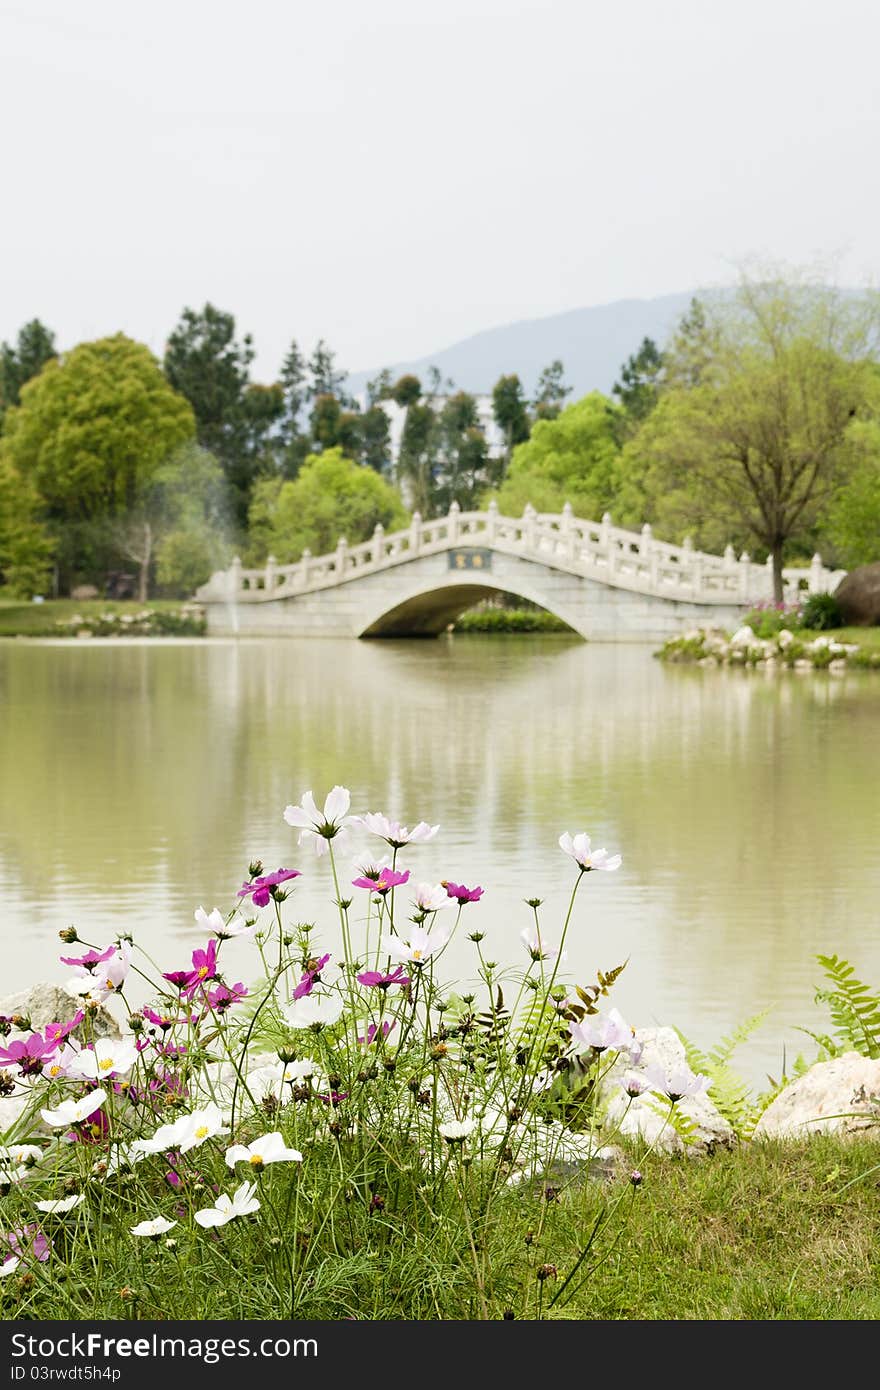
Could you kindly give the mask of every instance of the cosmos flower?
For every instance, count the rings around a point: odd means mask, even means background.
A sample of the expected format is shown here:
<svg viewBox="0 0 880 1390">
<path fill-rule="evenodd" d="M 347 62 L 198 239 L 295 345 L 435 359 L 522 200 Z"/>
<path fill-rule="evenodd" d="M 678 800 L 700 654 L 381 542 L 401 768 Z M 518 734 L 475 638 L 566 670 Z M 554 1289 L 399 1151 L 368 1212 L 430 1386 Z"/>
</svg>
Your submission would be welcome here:
<svg viewBox="0 0 880 1390">
<path fill-rule="evenodd" d="M 476 1127 L 476 1121 L 470 1117 L 465 1119 L 448 1121 L 439 1125 L 438 1129 L 439 1135 L 450 1144 L 462 1144 L 466 1138 L 470 1136 Z"/>
<path fill-rule="evenodd" d="M 525 927 L 520 934 L 520 938 L 530 955 L 533 961 L 546 960 L 551 960 L 556 958 L 558 954 L 558 948 L 550 944 L 534 925 Z M 564 962 L 567 957 L 564 951 L 559 959 Z"/>
<path fill-rule="evenodd" d="M 16 1040 L 10 1043 L 8 1047 L 0 1047 L 0 1067 L 18 1066 L 21 1075 L 31 1075 L 42 1071 L 44 1066 L 58 1049 L 58 1042 L 56 1038 L 47 1039 L 42 1033 L 34 1031 L 26 1040 Z"/>
<path fill-rule="evenodd" d="M 245 1182 L 236 1191 L 231 1198 L 225 1194 L 220 1194 L 214 1207 L 204 1208 L 194 1213 L 195 1222 L 206 1229 L 223 1225 L 234 1218 L 254 1213 L 260 1209 L 260 1203 L 254 1196 L 257 1183 Z"/>
<path fill-rule="evenodd" d="M 667 1071 L 659 1063 L 644 1067 L 643 1074 L 653 1090 L 663 1093 L 674 1104 L 683 1099 L 697 1096 L 706 1091 L 710 1083 L 708 1076 L 700 1073 L 695 1073 L 686 1064 L 675 1067 Z"/>
<path fill-rule="evenodd" d="M 246 1146 L 240 1144 L 229 1147 L 225 1155 L 225 1161 L 230 1168 L 234 1168 L 235 1164 L 240 1161 L 249 1162 L 256 1170 L 277 1162 L 302 1162 L 303 1156 L 298 1150 L 287 1147 L 280 1132 L 274 1131 L 259 1137 Z"/>
<path fill-rule="evenodd" d="M 433 839 L 439 831 L 439 825 L 431 826 L 423 821 L 418 822 L 411 830 L 381 813 L 368 813 L 358 819 L 366 829 L 382 838 L 394 849 L 399 849 L 410 843 L 425 843 Z"/>
<path fill-rule="evenodd" d="M 319 995 L 310 993 L 292 1001 L 281 1009 L 282 1016 L 287 1026 L 292 1029 L 323 1027 L 334 1024 L 341 1017 L 344 1006 L 342 999 L 334 995 Z"/>
<path fill-rule="evenodd" d="M 394 985 L 398 985 L 403 988 L 409 985 L 410 979 L 404 972 L 403 965 L 399 965 L 390 973 L 385 973 L 378 971 L 363 971 L 357 975 L 357 981 L 365 986 L 378 988 L 384 991 Z"/>
<path fill-rule="evenodd" d="M 52 1128 L 65 1128 L 80 1123 L 89 1118 L 103 1107 L 107 1099 L 107 1093 L 101 1088 L 88 1092 L 82 1099 L 64 1101 L 56 1109 L 41 1109 L 41 1115 L 45 1123 Z"/>
<path fill-rule="evenodd" d="M 92 973 L 98 965 L 112 958 L 118 948 L 112 943 L 101 952 L 93 949 L 88 950 L 85 954 L 79 957 L 60 957 L 60 962 L 76 969 L 78 974 Z"/>
<path fill-rule="evenodd" d="M 417 910 L 423 913 L 435 912 L 450 905 L 450 899 L 443 884 L 420 883 L 416 887 L 415 895 L 412 901 Z"/>
<path fill-rule="evenodd" d="M 337 785 L 328 793 L 322 811 L 317 808 L 312 791 L 304 792 L 299 805 L 287 805 L 283 814 L 285 821 L 290 825 L 301 830 L 297 841 L 302 845 L 311 835 L 314 839 L 314 848 L 317 855 L 322 856 L 328 852 L 330 841 L 338 837 L 340 849 L 347 838 L 348 827 L 354 819 L 348 816 L 351 796 L 347 788 Z"/>
<path fill-rule="evenodd" d="M 55 1215 L 68 1213 L 81 1203 L 84 1199 L 83 1194 L 75 1194 L 62 1199 L 38 1201 L 35 1204 L 36 1208 L 42 1212 Z"/>
<path fill-rule="evenodd" d="M 281 868 L 271 874 L 260 876 L 242 886 L 237 895 L 239 898 L 250 897 L 255 907 L 266 907 L 273 895 L 273 890 L 283 883 L 301 875 L 300 871 Z M 230 926 L 225 926 L 223 934 L 228 935 L 248 935 L 251 929 L 243 927 L 238 930 L 230 930 Z"/>
<path fill-rule="evenodd" d="M 244 986 L 242 982 L 237 982 L 230 986 L 221 982 L 212 990 L 208 991 L 206 996 L 208 1004 L 215 1013 L 224 1013 L 233 1005 L 239 1002 L 248 995 L 248 988 Z"/>
<path fill-rule="evenodd" d="M 598 1052 L 612 1048 L 616 1050 L 628 1050 L 633 1040 L 633 1031 L 616 1008 L 612 1008 L 607 1015 L 588 1015 L 579 1023 L 570 1023 L 569 1028 L 573 1041 Z"/>
<path fill-rule="evenodd" d="M 589 836 L 582 832 L 573 837 L 567 831 L 559 837 L 559 847 L 575 860 L 582 872 L 597 870 L 613 871 L 619 868 L 622 861 L 620 854 L 610 856 L 605 849 L 591 849 L 591 841 Z"/>
<path fill-rule="evenodd" d="M 178 1224 L 176 1220 L 170 1220 L 162 1216 L 159 1216 L 149 1220 L 145 1220 L 130 1228 L 132 1234 L 141 1237 L 146 1237 L 157 1239 Z"/>
<path fill-rule="evenodd" d="M 375 878 L 368 874 L 352 880 L 353 886 L 359 887 L 384 896 L 393 889 L 404 884 L 409 880 L 410 874 L 409 870 L 398 872 L 389 868 L 385 868 L 377 872 Z"/>
<path fill-rule="evenodd" d="M 381 951 L 399 964 L 408 963 L 419 965 L 423 964 L 444 947 L 449 941 L 451 934 L 451 927 L 436 927 L 430 932 L 423 927 L 414 925 L 408 930 L 406 940 L 403 936 L 387 934 L 382 937 Z"/>
<path fill-rule="evenodd" d="M 479 901 L 485 890 L 480 886 L 470 889 L 463 885 L 444 880 L 440 885 L 446 889 L 448 897 L 457 901 L 462 906 L 467 903 Z"/>
<path fill-rule="evenodd" d="M 84 1047 L 67 1062 L 68 1075 L 89 1080 L 98 1080 L 125 1075 L 137 1061 L 138 1051 L 134 1038 L 127 1037 L 120 1039 L 106 1038 L 98 1040 L 94 1045 Z"/>
</svg>

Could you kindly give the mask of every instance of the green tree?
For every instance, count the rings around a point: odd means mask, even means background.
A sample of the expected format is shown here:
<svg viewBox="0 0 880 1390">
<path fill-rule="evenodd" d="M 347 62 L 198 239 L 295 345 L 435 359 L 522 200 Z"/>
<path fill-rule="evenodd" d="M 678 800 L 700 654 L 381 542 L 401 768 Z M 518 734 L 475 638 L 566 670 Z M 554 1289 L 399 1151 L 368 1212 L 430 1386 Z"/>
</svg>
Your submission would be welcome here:
<svg viewBox="0 0 880 1390">
<path fill-rule="evenodd" d="M 431 516 L 436 471 L 438 464 L 438 448 L 439 440 L 436 414 L 431 405 L 419 400 L 407 407 L 397 464 L 398 482 L 409 504 L 425 518 Z"/>
<path fill-rule="evenodd" d="M 597 519 L 614 505 L 617 489 L 619 452 L 616 437 L 615 406 L 599 392 L 593 392 L 564 409 L 556 418 L 536 421 L 529 440 L 515 448 L 509 471 L 497 495 L 499 510 L 508 515 L 520 516 L 529 502 L 539 511 L 559 511 L 567 500 L 571 503 L 576 515 L 585 519 Z"/>
<path fill-rule="evenodd" d="M 564 384 L 564 366 L 560 359 L 556 359 L 543 369 L 539 377 L 533 402 L 534 413 L 538 420 L 550 420 L 556 418 L 563 408 L 566 397 L 571 394 L 572 388 Z"/>
<path fill-rule="evenodd" d="M 360 416 L 360 460 L 379 473 L 385 473 L 389 467 L 390 455 L 390 421 L 386 412 L 379 404 L 374 404 Z"/>
<path fill-rule="evenodd" d="M 4 586 L 13 594 L 27 597 L 45 592 L 48 585 L 53 546 L 50 536 L 39 518 L 39 500 L 36 493 L 13 467 L 0 450 L 0 586 Z"/>
<path fill-rule="evenodd" d="M 33 319 L 20 329 L 15 346 L 4 341 L 0 347 L 0 421 L 7 407 L 19 404 L 21 388 L 41 371 L 42 367 L 57 356 L 54 335 L 39 319 Z"/>
<path fill-rule="evenodd" d="M 503 471 L 508 468 L 514 446 L 526 441 L 529 437 L 530 425 L 526 401 L 520 379 L 517 374 L 501 375 L 493 388 L 492 397 L 494 419 L 505 440 L 505 454 L 503 462 Z"/>
<path fill-rule="evenodd" d="M 869 357 L 876 341 L 877 301 L 848 299 L 826 286 L 777 277 L 754 280 L 744 276 L 735 294 L 709 306 L 704 340 L 712 349 L 700 367 L 699 385 L 671 387 L 627 450 L 622 471 L 628 485 L 643 494 L 642 520 L 652 520 L 668 532 L 722 524 L 755 542 L 772 557 L 775 597 L 781 600 L 785 548 L 812 533 L 823 510 L 853 467 L 852 421 L 871 417 L 878 405 L 878 375 Z M 671 356 L 672 380 L 679 379 L 674 352 Z"/>
<path fill-rule="evenodd" d="M 196 417 L 198 442 L 218 459 L 232 490 L 237 520 L 243 524 L 254 479 L 263 467 L 268 437 L 284 413 L 283 393 L 274 392 L 269 396 L 254 396 L 250 390 L 250 368 L 255 353 L 250 335 L 237 340 L 234 316 L 207 303 L 199 313 L 186 307 L 165 348 L 164 367 L 169 383 L 189 401 Z"/>
<path fill-rule="evenodd" d="M 310 416 L 311 441 L 314 449 L 331 449 L 340 443 L 339 436 L 342 408 L 339 400 L 334 394 L 327 393 L 315 396 Z"/>
<path fill-rule="evenodd" d="M 476 400 L 471 394 L 459 391 L 447 399 L 436 418 L 437 469 L 430 502 L 432 511 L 446 512 L 455 500 L 463 510 L 474 510 L 478 505 L 483 493 L 499 480 L 500 466 L 498 461 L 490 459 L 486 439 L 480 424 Z"/>
<path fill-rule="evenodd" d="M 400 408 L 406 408 L 418 401 L 422 394 L 422 386 L 419 378 L 413 374 L 407 374 L 400 377 L 391 387 L 390 396 Z"/>
<path fill-rule="evenodd" d="M 851 473 L 841 487 L 833 494 L 820 521 L 820 531 L 824 554 L 825 540 L 830 542 L 836 559 L 842 567 L 851 568 L 880 560 L 880 420 L 872 419 L 861 421 L 855 419 L 849 428 L 849 441 L 854 457 Z"/>
<path fill-rule="evenodd" d="M 335 354 L 322 338 L 317 344 L 308 363 L 310 381 L 307 390 L 308 399 L 314 401 L 323 396 L 335 396 L 343 407 L 350 403 L 343 389 L 347 373 L 336 368 L 335 363 Z"/>
<path fill-rule="evenodd" d="M 634 433 L 656 406 L 662 385 L 664 362 L 663 354 L 651 338 L 645 337 L 636 353 L 632 354 L 621 367 L 620 379 L 612 388 L 612 395 L 616 397 L 621 409 L 615 417 L 620 426 L 620 443 Z"/>
<path fill-rule="evenodd" d="M 331 551 L 343 535 L 352 546 L 369 538 L 379 522 L 389 531 L 404 526 L 408 518 L 397 491 L 372 469 L 358 464 L 346 457 L 339 448 L 330 448 L 322 453 L 308 457 L 296 479 L 278 484 L 274 479 L 257 485 L 252 506 L 252 533 L 281 564 L 298 560 L 307 547 L 315 556 Z"/>
<path fill-rule="evenodd" d="M 391 398 L 393 390 L 393 384 L 390 371 L 386 367 L 375 377 L 366 383 L 366 398 L 368 410 L 383 400 Z"/>
</svg>

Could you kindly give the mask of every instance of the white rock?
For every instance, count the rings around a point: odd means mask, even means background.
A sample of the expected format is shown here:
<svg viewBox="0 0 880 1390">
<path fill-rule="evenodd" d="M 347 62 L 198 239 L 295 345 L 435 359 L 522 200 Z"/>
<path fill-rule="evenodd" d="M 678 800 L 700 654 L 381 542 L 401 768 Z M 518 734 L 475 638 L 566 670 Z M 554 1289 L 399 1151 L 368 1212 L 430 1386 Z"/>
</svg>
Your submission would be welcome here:
<svg viewBox="0 0 880 1390">
<path fill-rule="evenodd" d="M 780 630 L 777 636 L 777 643 L 779 647 L 784 649 L 786 647 L 794 640 L 793 633 L 789 630 L 784 628 Z"/>
<path fill-rule="evenodd" d="M 752 628 L 748 624 L 744 624 L 734 633 L 730 639 L 731 645 L 747 647 L 755 642 L 755 634 Z"/>
<path fill-rule="evenodd" d="M 755 1130 L 755 1138 L 795 1138 L 814 1132 L 850 1134 L 863 1132 L 880 1139 L 880 1060 L 872 1060 L 852 1051 L 829 1061 L 818 1063 L 788 1085 L 766 1109 Z"/>
<path fill-rule="evenodd" d="M 633 1067 L 624 1053 L 618 1058 L 602 1083 L 601 1099 L 606 1105 L 606 1136 L 610 1141 L 627 1137 L 640 1137 L 661 1151 L 698 1154 L 719 1146 L 731 1147 L 735 1138 L 732 1128 L 706 1093 L 679 1101 L 675 1109 L 696 1126 L 686 1144 L 668 1120 L 669 1106 L 652 1095 L 643 1095 L 631 1100 L 620 1084 L 625 1074 L 652 1065 L 658 1065 L 668 1072 L 687 1066 L 685 1048 L 677 1033 L 670 1027 L 636 1030 L 636 1040 L 644 1047 L 638 1068 Z"/>
<path fill-rule="evenodd" d="M 52 982 L 39 982 L 28 988 L 0 999 L 0 1014 L 7 1016 L 21 1014 L 29 1019 L 32 1029 L 40 1032 L 50 1023 L 66 1023 L 74 1017 L 78 1009 L 78 1002 L 60 986 Z M 120 1037 L 121 1032 L 117 1021 L 106 1008 L 102 1007 L 92 1017 L 91 1026 L 96 1037 Z M 20 1031 L 13 1029 L 9 1037 L 21 1037 Z"/>
</svg>

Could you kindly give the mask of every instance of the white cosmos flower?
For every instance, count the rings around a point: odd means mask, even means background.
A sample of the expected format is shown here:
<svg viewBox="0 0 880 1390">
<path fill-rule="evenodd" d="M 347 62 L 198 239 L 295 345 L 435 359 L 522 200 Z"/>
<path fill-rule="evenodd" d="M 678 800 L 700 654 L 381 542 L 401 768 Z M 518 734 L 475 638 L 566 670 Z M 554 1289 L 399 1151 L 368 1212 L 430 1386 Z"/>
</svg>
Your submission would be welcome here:
<svg viewBox="0 0 880 1390">
<path fill-rule="evenodd" d="M 298 843 L 302 844 L 310 835 L 314 837 L 314 847 L 317 855 L 322 856 L 328 852 L 330 839 L 337 838 L 341 849 L 347 837 L 347 828 L 354 818 L 348 816 L 350 797 L 349 789 L 336 785 L 327 795 L 322 812 L 316 805 L 312 791 L 304 792 L 299 805 L 287 805 L 283 814 L 286 822 L 300 830 Z"/>
<path fill-rule="evenodd" d="M 130 942 L 126 940 L 122 940 L 113 956 L 107 960 L 99 963 L 95 968 L 93 977 L 99 987 L 107 993 L 119 990 L 126 981 L 130 969 L 132 949 Z"/>
<path fill-rule="evenodd" d="M 260 1202 L 255 1199 L 256 1183 L 246 1181 L 237 1189 L 232 1198 L 225 1194 L 219 1196 L 215 1206 L 199 1210 L 195 1214 L 195 1221 L 205 1229 L 220 1226 L 237 1217 L 254 1213 L 260 1209 Z"/>
<path fill-rule="evenodd" d="M 420 912 L 434 912 L 450 905 L 451 901 L 444 885 L 440 884 L 419 883 L 416 887 L 412 902 Z"/>
<path fill-rule="evenodd" d="M 223 1124 L 224 1116 L 216 1104 L 212 1103 L 202 1109 L 181 1117 L 173 1126 L 176 1131 L 175 1146 L 181 1153 L 185 1153 L 217 1135 L 228 1133 L 228 1127 Z"/>
<path fill-rule="evenodd" d="M 559 837 L 559 846 L 567 854 L 571 856 L 583 871 L 598 870 L 613 871 L 619 868 L 622 861 L 620 854 L 610 855 L 604 848 L 592 849 L 589 835 L 582 832 L 573 837 L 566 831 Z"/>
<path fill-rule="evenodd" d="M 202 906 L 195 908 L 194 921 L 209 935 L 227 935 L 225 919 L 219 909 L 215 907 L 209 915 Z"/>
<path fill-rule="evenodd" d="M 76 977 L 67 981 L 62 985 L 65 992 L 85 1005 L 102 1005 L 108 996 L 110 991 L 97 983 L 93 976 Z"/>
<path fill-rule="evenodd" d="M 323 1073 L 314 1059 L 305 1058 L 296 1060 L 283 1064 L 280 1079 L 284 1082 L 293 1083 L 311 1078 L 323 1077 Z"/>
<path fill-rule="evenodd" d="M 130 1037 L 120 1039 L 106 1038 L 97 1040 L 93 1047 L 83 1047 L 76 1056 L 67 1062 L 67 1072 L 69 1076 L 95 1080 L 123 1075 L 129 1071 L 139 1057 L 135 1041 Z"/>
<path fill-rule="evenodd" d="M 626 1073 L 620 1084 L 627 1095 L 632 1098 L 636 1098 L 650 1088 L 650 1083 L 644 1076 L 637 1073 Z"/>
<path fill-rule="evenodd" d="M 96 1089 L 77 1101 L 70 1100 L 62 1102 L 56 1109 L 41 1109 L 41 1115 L 45 1123 L 53 1128 L 61 1128 L 82 1122 L 90 1115 L 104 1106 L 108 1094 L 102 1089 Z"/>
<path fill-rule="evenodd" d="M 51 1214 L 64 1214 L 69 1212 L 84 1200 L 83 1194 L 76 1194 L 63 1199 L 40 1201 L 35 1203 L 36 1208 L 43 1212 Z"/>
<path fill-rule="evenodd" d="M 29 1166 L 40 1161 L 43 1156 L 43 1151 L 39 1146 L 28 1144 L 5 1146 L 0 1147 L 0 1175 L 5 1179 L 5 1170 L 11 1165 L 26 1171 Z"/>
<path fill-rule="evenodd" d="M 710 1083 L 708 1076 L 694 1072 L 686 1065 L 675 1067 L 667 1072 L 660 1064 L 654 1064 L 644 1068 L 643 1073 L 652 1089 L 664 1093 L 672 1103 L 676 1103 L 682 1099 L 696 1096 L 707 1090 Z"/>
<path fill-rule="evenodd" d="M 381 813 L 368 813 L 358 819 L 367 830 L 382 837 L 393 848 L 401 848 L 410 843 L 425 843 L 433 839 L 439 831 L 439 825 L 431 826 L 423 821 L 418 822 L 411 830 Z"/>
<path fill-rule="evenodd" d="M 526 926 L 520 934 L 520 938 L 534 961 L 555 959 L 559 953 L 557 948 L 549 943 L 543 935 L 535 926 Z M 561 963 L 567 959 L 567 953 L 563 951 L 560 958 Z"/>
<path fill-rule="evenodd" d="M 106 1162 L 106 1168 L 101 1168 L 97 1163 L 93 1169 L 94 1176 L 106 1175 L 110 1176 L 121 1170 L 132 1167 L 146 1156 L 146 1152 L 135 1147 L 135 1143 L 119 1145 L 115 1151 Z"/>
<path fill-rule="evenodd" d="M 142 1221 L 130 1229 L 132 1234 L 141 1237 L 157 1237 L 164 1234 L 178 1224 L 176 1220 L 169 1220 L 164 1217 L 160 1216 L 149 1220 Z"/>
<path fill-rule="evenodd" d="M 629 1050 L 634 1040 L 633 1031 L 616 1008 L 612 1008 L 607 1015 L 586 1016 L 581 1023 L 570 1023 L 569 1027 L 573 1041 L 600 1052 L 610 1048 L 617 1050 Z"/>
<path fill-rule="evenodd" d="M 407 933 L 407 939 L 396 935 L 383 935 L 382 939 L 381 952 L 388 955 L 394 963 L 400 964 L 407 963 L 421 964 L 428 960 L 447 944 L 451 935 L 452 926 L 436 927 L 429 932 L 424 927 L 412 925 Z"/>
<path fill-rule="evenodd" d="M 246 1161 L 256 1168 L 261 1168 L 271 1163 L 287 1161 L 302 1162 L 302 1155 L 298 1150 L 287 1147 L 281 1133 L 276 1131 L 261 1136 L 247 1145 L 234 1145 L 227 1149 L 225 1156 L 226 1163 L 232 1169 L 238 1161 Z"/>
<path fill-rule="evenodd" d="M 448 1143 L 462 1143 L 474 1130 L 476 1126 L 476 1121 L 470 1117 L 465 1119 L 449 1121 L 438 1126 L 438 1132 Z"/>
<path fill-rule="evenodd" d="M 12 1274 L 19 1266 L 21 1258 L 13 1254 L 11 1255 L 0 1264 L 0 1277 L 4 1277 Z"/>
<path fill-rule="evenodd" d="M 329 1026 L 338 1021 L 342 1014 L 344 1007 L 343 999 L 336 995 L 321 995 L 312 993 L 292 1002 L 281 1009 L 282 1016 L 287 1026 L 292 1029 Z"/>
</svg>

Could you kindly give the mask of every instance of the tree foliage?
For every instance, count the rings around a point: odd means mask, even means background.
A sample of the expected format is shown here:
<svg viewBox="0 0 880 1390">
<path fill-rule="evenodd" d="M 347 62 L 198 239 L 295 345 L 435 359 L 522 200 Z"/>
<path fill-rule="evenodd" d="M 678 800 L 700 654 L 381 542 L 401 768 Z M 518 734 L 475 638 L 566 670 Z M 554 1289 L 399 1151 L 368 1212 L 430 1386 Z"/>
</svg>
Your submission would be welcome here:
<svg viewBox="0 0 880 1390">
<path fill-rule="evenodd" d="M 57 356 L 54 335 L 38 318 L 25 324 L 19 331 L 15 345 L 4 342 L 0 346 L 0 420 L 8 407 L 19 404 L 21 388 L 42 370 L 44 365 Z"/>
<path fill-rule="evenodd" d="M 570 501 L 577 515 L 586 518 L 598 518 L 614 504 L 618 479 L 618 452 L 614 424 L 615 407 L 600 392 L 594 392 L 569 406 L 554 419 L 540 420 L 534 425 L 530 439 L 515 449 L 509 470 L 497 498 L 500 510 L 507 515 L 520 515 L 529 502 L 539 511 L 559 511 L 566 501 Z"/>
<path fill-rule="evenodd" d="M 538 420 L 548 420 L 556 418 L 563 408 L 566 397 L 571 394 L 572 388 L 564 384 L 564 367 L 561 360 L 556 359 L 541 371 L 537 384 L 533 404 L 535 415 Z"/>
<path fill-rule="evenodd" d="M 306 548 L 314 555 L 330 552 L 342 536 L 352 545 L 370 538 L 377 523 L 390 530 L 404 526 L 408 518 L 396 490 L 372 469 L 355 463 L 338 448 L 332 448 L 306 459 L 296 479 L 282 482 L 276 479 L 261 480 L 256 486 L 251 509 L 251 533 L 255 548 L 274 554 L 280 564 L 298 560 Z"/>
<path fill-rule="evenodd" d="M 39 500 L 35 491 L 12 466 L 0 450 L 0 586 L 4 586 L 13 594 L 28 597 L 45 592 L 48 585 L 53 546 L 50 536 L 39 518 Z"/>
<path fill-rule="evenodd" d="M 821 519 L 820 528 L 823 550 L 829 542 L 835 561 L 844 568 L 851 568 L 880 560 L 880 419 L 854 421 L 848 431 L 853 458 L 853 469 L 832 496 Z"/>
<path fill-rule="evenodd" d="M 508 467 L 514 446 L 526 441 L 529 437 L 530 425 L 527 403 L 519 376 L 515 374 L 501 375 L 493 388 L 492 395 L 493 417 L 505 440 L 504 469 Z"/>
</svg>

